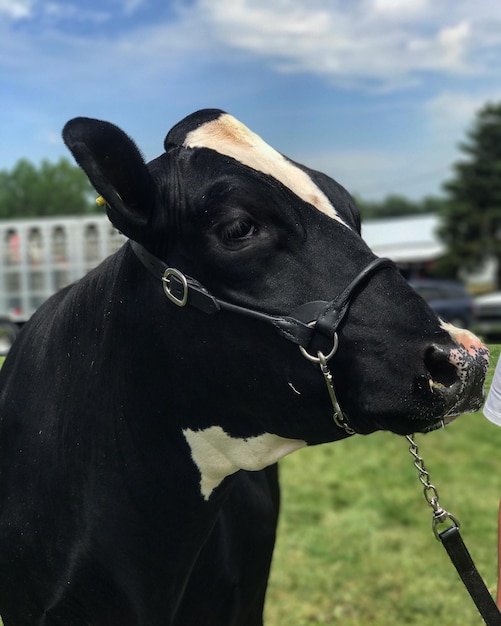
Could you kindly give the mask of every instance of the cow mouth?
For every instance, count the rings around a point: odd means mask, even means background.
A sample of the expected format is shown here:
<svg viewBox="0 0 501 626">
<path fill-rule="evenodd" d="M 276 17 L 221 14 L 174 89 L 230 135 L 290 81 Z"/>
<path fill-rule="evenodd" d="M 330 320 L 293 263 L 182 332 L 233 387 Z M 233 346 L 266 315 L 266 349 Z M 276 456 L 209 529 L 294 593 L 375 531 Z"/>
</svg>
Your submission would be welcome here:
<svg viewBox="0 0 501 626">
<path fill-rule="evenodd" d="M 419 432 L 427 433 L 442 429 L 457 419 L 460 415 L 459 412 L 458 414 L 450 415 L 444 417 L 427 426 Z"/>
<path fill-rule="evenodd" d="M 484 393 L 481 387 L 465 399 L 460 395 L 448 410 L 438 417 L 434 417 L 426 424 L 421 426 L 421 428 L 416 428 L 416 431 L 426 433 L 441 429 L 450 424 L 463 414 L 468 413 L 473 413 L 479 410 L 483 403 Z M 460 386 L 460 392 L 464 390 Z M 434 393 L 437 394 L 437 389 Z"/>
<path fill-rule="evenodd" d="M 434 419 L 431 424 L 427 425 L 418 432 L 426 433 L 445 428 L 448 425 L 465 413 L 472 413 L 479 410 L 483 406 L 484 394 L 483 388 L 481 385 L 472 396 L 467 398 L 466 401 L 460 394 L 457 400 L 448 410 L 443 416 Z M 464 391 L 462 387 L 460 391 Z"/>
<path fill-rule="evenodd" d="M 428 433 L 445 428 L 463 414 L 477 412 L 483 404 L 484 394 L 483 387 L 480 379 L 476 385 L 466 387 L 459 381 L 448 387 L 442 384 L 434 384 L 431 380 L 421 376 L 416 382 L 413 395 L 406 398 L 400 412 L 395 406 L 386 414 L 384 419 L 373 415 L 362 419 L 350 419 L 350 413 L 347 420 L 358 433 L 367 434 L 376 430 L 388 430 L 400 435 L 408 435 L 412 433 Z M 360 417 L 360 412 L 354 414 Z"/>
</svg>

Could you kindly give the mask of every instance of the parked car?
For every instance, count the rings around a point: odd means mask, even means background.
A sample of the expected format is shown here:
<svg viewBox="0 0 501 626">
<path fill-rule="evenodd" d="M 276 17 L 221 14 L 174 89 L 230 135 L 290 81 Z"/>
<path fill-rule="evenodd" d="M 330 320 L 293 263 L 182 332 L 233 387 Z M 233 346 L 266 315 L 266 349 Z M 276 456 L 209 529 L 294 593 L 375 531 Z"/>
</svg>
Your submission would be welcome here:
<svg viewBox="0 0 501 626">
<path fill-rule="evenodd" d="M 475 329 L 476 333 L 483 336 L 484 338 L 501 337 L 501 292 L 493 292 L 475 298 L 476 316 Z"/>
<path fill-rule="evenodd" d="M 414 288 L 436 313 L 439 317 L 459 327 L 466 328 L 472 327 L 476 316 L 475 300 L 461 282 L 449 280 L 423 279 L 415 279 L 407 281 Z"/>
</svg>

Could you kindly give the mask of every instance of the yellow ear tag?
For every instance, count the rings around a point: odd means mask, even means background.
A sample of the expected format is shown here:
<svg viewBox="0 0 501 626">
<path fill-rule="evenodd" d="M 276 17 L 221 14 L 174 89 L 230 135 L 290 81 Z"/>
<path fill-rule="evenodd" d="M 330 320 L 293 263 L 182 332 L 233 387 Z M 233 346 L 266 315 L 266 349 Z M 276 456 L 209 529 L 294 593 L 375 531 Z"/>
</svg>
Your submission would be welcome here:
<svg viewBox="0 0 501 626">
<path fill-rule="evenodd" d="M 101 196 L 100 196 L 96 198 L 96 202 L 98 206 L 103 207 L 108 204 L 107 203 L 106 200 Z"/>
</svg>

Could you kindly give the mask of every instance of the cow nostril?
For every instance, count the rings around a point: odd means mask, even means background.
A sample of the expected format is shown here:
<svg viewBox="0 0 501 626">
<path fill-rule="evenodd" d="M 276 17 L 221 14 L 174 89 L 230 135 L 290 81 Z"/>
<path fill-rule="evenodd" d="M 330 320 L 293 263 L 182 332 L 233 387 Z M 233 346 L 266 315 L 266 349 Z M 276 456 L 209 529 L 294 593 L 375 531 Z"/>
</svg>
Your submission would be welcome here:
<svg viewBox="0 0 501 626">
<path fill-rule="evenodd" d="M 427 349 L 424 359 L 424 362 L 433 382 L 437 383 L 446 387 L 450 387 L 458 381 L 458 373 L 456 368 L 453 363 L 451 363 L 448 357 L 448 352 L 444 351 L 440 346 L 433 345 Z"/>
</svg>

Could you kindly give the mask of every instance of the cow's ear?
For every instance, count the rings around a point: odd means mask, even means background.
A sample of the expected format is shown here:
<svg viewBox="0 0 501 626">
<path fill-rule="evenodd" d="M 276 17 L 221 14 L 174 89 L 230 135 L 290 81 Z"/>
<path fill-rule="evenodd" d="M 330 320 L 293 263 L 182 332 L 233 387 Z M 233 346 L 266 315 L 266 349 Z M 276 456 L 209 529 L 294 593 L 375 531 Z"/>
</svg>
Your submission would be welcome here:
<svg viewBox="0 0 501 626">
<path fill-rule="evenodd" d="M 63 130 L 63 139 L 77 162 L 82 168 L 95 188 L 106 202 L 109 219 L 124 234 L 134 239 L 142 239 L 149 222 L 152 209 L 154 205 L 155 186 L 147 167 L 135 143 L 119 128 L 107 122 L 80 117 L 68 121 Z"/>
</svg>

